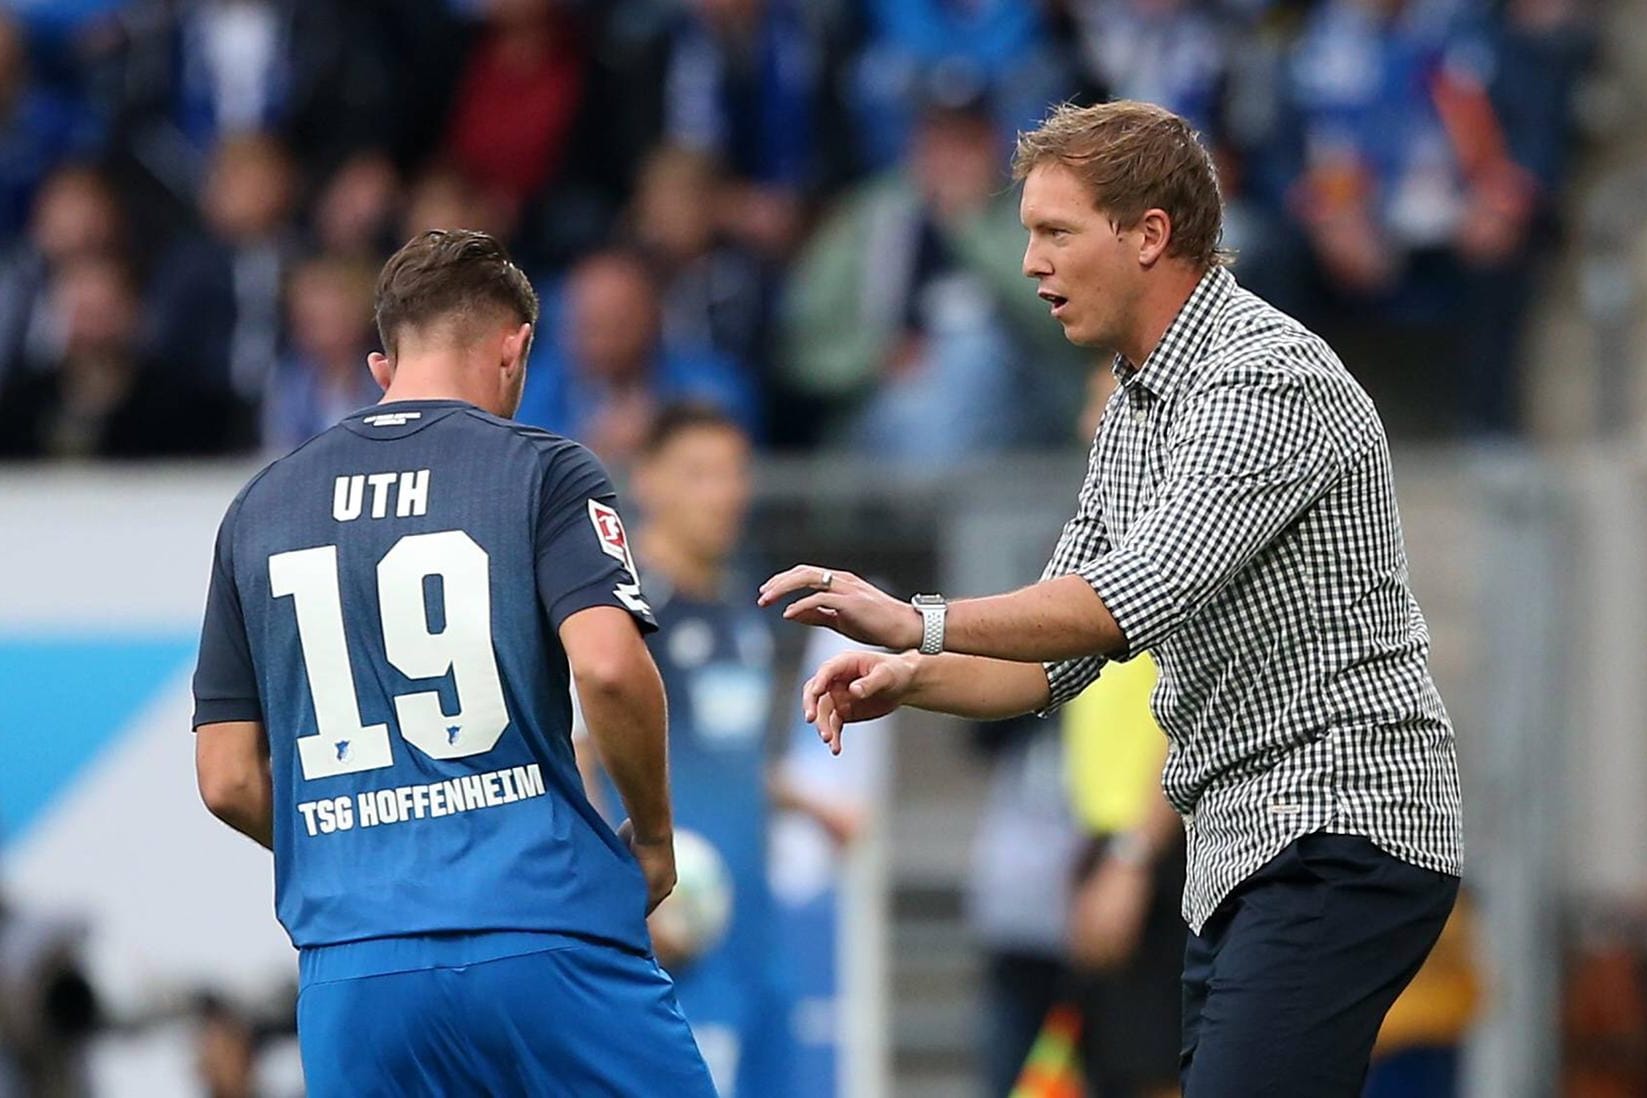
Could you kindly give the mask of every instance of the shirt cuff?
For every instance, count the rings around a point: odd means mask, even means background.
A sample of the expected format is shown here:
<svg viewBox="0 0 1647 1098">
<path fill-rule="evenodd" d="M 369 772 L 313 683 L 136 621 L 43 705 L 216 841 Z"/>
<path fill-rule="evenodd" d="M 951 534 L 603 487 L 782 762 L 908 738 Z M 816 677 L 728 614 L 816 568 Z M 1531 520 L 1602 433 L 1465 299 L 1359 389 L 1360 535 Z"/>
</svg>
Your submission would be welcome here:
<svg viewBox="0 0 1647 1098">
<path fill-rule="evenodd" d="M 614 584 L 605 579 L 561 595 L 549 608 L 549 618 L 552 626 L 557 633 L 566 619 L 583 610 L 599 606 L 609 606 L 626 610 L 634 620 L 643 636 L 658 631 L 658 624 L 647 603 L 642 599 L 642 607 L 621 602 L 615 591 Z"/>
<path fill-rule="evenodd" d="M 1046 706 L 1036 712 L 1035 716 L 1048 717 L 1078 695 L 1099 678 L 1103 667 L 1108 661 L 1105 657 L 1093 655 L 1073 659 L 1043 663 L 1049 686 L 1049 700 Z"/>
<path fill-rule="evenodd" d="M 1111 657 L 1123 661 L 1157 646 L 1173 628 L 1179 618 L 1179 608 L 1171 588 L 1149 559 L 1135 550 L 1121 547 L 1083 566 L 1077 571 L 1092 587 L 1121 630 L 1126 648 Z"/>
<path fill-rule="evenodd" d="M 208 724 L 247 721 L 261 721 L 263 717 L 260 702 L 256 699 L 221 698 L 217 699 L 197 699 L 192 722 L 195 729 Z"/>
</svg>

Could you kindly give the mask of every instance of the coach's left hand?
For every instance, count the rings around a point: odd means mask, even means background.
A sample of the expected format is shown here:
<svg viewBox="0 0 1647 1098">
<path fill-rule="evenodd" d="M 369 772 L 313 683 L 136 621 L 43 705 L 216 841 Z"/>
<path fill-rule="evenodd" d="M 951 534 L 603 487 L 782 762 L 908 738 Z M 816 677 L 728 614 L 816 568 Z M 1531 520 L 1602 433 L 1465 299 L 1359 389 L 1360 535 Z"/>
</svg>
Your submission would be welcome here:
<svg viewBox="0 0 1647 1098">
<path fill-rule="evenodd" d="M 921 643 L 923 627 L 920 613 L 911 604 L 890 595 L 850 572 L 803 563 L 771 577 L 759 589 L 758 605 L 769 606 L 791 593 L 810 590 L 814 593 L 797 600 L 783 611 L 785 619 L 832 629 L 860 643 L 879 645 L 898 651 L 916 648 Z"/>
</svg>

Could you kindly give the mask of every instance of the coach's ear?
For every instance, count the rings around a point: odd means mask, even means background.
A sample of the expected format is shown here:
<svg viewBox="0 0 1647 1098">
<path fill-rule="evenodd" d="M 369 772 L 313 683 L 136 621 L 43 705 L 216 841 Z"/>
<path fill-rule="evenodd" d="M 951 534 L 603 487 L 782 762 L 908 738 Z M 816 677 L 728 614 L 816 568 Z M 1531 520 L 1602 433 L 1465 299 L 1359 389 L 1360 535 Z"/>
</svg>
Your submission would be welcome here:
<svg viewBox="0 0 1647 1098">
<path fill-rule="evenodd" d="M 1138 257 L 1139 265 L 1147 268 L 1152 267 L 1167 254 L 1173 228 L 1169 215 L 1162 209 L 1152 208 L 1145 211 L 1136 227 L 1140 234 Z"/>
<path fill-rule="evenodd" d="M 368 354 L 368 366 L 374 380 L 382 390 L 387 391 L 391 382 L 393 373 L 389 358 L 381 352 L 374 351 Z"/>
</svg>

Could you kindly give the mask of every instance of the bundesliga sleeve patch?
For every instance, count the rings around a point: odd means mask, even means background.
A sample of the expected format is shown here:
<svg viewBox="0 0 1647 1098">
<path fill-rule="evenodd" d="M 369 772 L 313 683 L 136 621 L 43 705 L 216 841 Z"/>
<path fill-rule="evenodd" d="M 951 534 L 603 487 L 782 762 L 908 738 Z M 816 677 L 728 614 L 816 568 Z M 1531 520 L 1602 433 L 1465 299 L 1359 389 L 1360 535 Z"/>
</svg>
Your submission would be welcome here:
<svg viewBox="0 0 1647 1098">
<path fill-rule="evenodd" d="M 591 498 L 587 501 L 589 517 L 603 551 L 622 563 L 633 578 L 638 579 L 638 573 L 633 560 L 624 527 L 616 509 Z"/>
</svg>

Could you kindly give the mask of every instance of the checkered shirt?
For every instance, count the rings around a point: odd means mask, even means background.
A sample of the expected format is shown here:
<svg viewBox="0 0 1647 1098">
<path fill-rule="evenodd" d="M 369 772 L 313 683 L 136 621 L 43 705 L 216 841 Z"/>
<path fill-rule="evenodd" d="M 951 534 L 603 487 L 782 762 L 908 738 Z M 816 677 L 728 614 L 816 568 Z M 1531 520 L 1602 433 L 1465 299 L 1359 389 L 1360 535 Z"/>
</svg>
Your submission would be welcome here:
<svg viewBox="0 0 1647 1098">
<path fill-rule="evenodd" d="M 1077 573 L 1090 583 L 1122 629 L 1130 654 L 1151 650 L 1161 671 L 1151 705 L 1170 742 L 1163 780 L 1166 797 L 1185 817 L 1188 866 L 1183 915 L 1197 933 L 1229 893 L 1294 839 L 1315 831 L 1362 835 L 1404 861 L 1454 875 L 1461 871 L 1460 794 L 1453 729 L 1428 669 L 1429 632 L 1410 589 L 1387 440 L 1372 402 L 1324 341 L 1214 268 L 1203 278 L 1142 368 L 1116 359 L 1117 388 L 1104 411 L 1075 515 L 1066 526 L 1043 578 Z M 1053 709 L 1098 677 L 1105 660 L 1089 657 L 1047 664 Z"/>
</svg>

